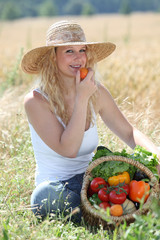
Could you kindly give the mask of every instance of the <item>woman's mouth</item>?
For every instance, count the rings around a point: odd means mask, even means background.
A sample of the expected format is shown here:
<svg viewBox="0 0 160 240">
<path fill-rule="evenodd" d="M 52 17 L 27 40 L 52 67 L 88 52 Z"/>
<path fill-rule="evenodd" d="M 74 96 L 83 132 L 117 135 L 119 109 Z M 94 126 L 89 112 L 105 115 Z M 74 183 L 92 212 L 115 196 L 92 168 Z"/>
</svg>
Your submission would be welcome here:
<svg viewBox="0 0 160 240">
<path fill-rule="evenodd" d="M 82 67 L 81 66 L 80 64 L 76 65 L 70 65 L 71 68 L 78 70 Z"/>
</svg>

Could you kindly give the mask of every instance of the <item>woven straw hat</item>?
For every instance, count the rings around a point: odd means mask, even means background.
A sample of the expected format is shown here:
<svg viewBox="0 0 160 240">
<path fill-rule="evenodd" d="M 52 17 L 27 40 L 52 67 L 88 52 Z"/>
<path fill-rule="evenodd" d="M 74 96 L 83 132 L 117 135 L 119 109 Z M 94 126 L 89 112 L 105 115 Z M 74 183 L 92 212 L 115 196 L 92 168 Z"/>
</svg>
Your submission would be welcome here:
<svg viewBox="0 0 160 240">
<path fill-rule="evenodd" d="M 108 42 L 87 42 L 85 36 L 85 35 L 80 25 L 71 21 L 60 21 L 50 26 L 50 27 L 47 32 L 46 41 L 46 46 L 39 47 L 31 50 L 24 55 L 21 64 L 22 70 L 27 73 L 34 74 L 38 74 L 40 71 L 40 67 L 38 63 L 44 56 L 48 51 L 56 47 L 62 46 L 79 45 L 89 45 L 92 52 L 93 50 L 94 54 L 95 63 L 100 61 L 107 57 L 108 56 L 114 51 L 116 46 L 112 43 Z"/>
</svg>

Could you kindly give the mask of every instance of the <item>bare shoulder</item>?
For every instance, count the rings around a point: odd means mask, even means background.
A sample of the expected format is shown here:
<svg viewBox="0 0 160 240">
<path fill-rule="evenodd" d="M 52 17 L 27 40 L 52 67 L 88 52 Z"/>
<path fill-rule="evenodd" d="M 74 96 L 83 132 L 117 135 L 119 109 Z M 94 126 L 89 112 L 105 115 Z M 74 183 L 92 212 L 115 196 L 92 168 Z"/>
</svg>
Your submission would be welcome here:
<svg viewBox="0 0 160 240">
<path fill-rule="evenodd" d="M 100 94 L 100 96 L 104 97 L 102 96 L 107 95 L 110 97 L 111 96 L 108 89 L 102 84 L 100 83 L 98 87 Z"/>
<path fill-rule="evenodd" d="M 48 101 L 39 93 L 35 91 L 31 91 L 25 96 L 24 101 L 24 105 L 25 111 L 27 115 L 27 117 L 30 123 L 34 126 L 37 122 L 38 120 L 39 122 L 41 121 L 39 120 L 44 121 L 44 116 L 48 116 L 51 113 Z"/>
<path fill-rule="evenodd" d="M 98 111 L 99 113 L 105 104 L 106 107 L 108 103 L 109 104 L 112 100 L 113 102 L 113 99 L 110 93 L 106 87 L 102 84 L 100 83 L 98 86 L 98 105 L 97 103 L 98 107 Z"/>
<path fill-rule="evenodd" d="M 29 106 L 29 104 L 30 106 L 32 102 L 33 103 L 35 99 L 34 98 L 32 90 L 31 92 L 29 92 L 26 96 L 25 94 L 24 100 L 24 104 L 25 108 Z"/>
<path fill-rule="evenodd" d="M 48 101 L 45 99 L 44 98 L 41 94 L 35 91 L 30 91 L 24 98 L 24 106 L 26 111 L 28 111 L 30 109 L 34 109 L 36 107 L 40 106 L 44 106 L 48 105 Z"/>
</svg>

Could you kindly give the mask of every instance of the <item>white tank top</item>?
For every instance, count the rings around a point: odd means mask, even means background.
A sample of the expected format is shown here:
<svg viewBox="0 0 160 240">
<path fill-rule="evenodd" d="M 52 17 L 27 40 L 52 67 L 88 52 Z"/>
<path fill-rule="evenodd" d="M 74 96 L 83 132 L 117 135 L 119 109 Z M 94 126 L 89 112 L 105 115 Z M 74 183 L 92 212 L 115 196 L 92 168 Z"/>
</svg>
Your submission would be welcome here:
<svg viewBox="0 0 160 240">
<path fill-rule="evenodd" d="M 34 152 L 36 162 L 35 183 L 36 186 L 45 181 L 51 181 L 66 180 L 78 174 L 85 172 L 86 169 L 93 156 L 93 152 L 96 148 L 98 144 L 98 136 L 96 124 L 96 118 L 95 120 L 95 124 L 88 129 L 84 134 L 83 140 L 76 158 L 71 158 L 65 157 L 57 153 L 48 146 L 39 136 L 36 132 L 31 124 L 29 123 L 30 130 L 31 134 L 31 138 Z M 61 119 L 57 115 L 57 118 L 61 124 L 65 127 L 65 126 Z M 41 93 L 39 89 L 33 90 L 39 92 L 47 99 L 48 99 L 45 94 Z"/>
</svg>

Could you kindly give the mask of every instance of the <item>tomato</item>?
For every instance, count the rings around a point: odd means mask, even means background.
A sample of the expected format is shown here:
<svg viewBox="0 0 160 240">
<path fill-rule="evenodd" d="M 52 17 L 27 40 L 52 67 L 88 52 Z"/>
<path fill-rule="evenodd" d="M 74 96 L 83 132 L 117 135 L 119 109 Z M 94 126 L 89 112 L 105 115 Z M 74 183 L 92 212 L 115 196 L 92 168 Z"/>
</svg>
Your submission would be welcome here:
<svg viewBox="0 0 160 240">
<path fill-rule="evenodd" d="M 103 202 L 99 204 L 99 207 L 105 209 L 108 207 L 110 208 L 112 206 L 107 202 Z"/>
<path fill-rule="evenodd" d="M 129 197 L 132 201 L 137 202 L 141 202 L 141 201 L 143 198 L 145 203 L 147 199 L 148 198 L 150 189 L 150 185 L 149 184 L 144 182 L 145 181 L 140 181 L 132 180 L 129 185 L 130 188 Z"/>
<path fill-rule="evenodd" d="M 103 178 L 99 177 L 94 178 L 91 182 L 90 185 L 90 186 L 93 192 L 98 192 L 99 190 L 100 189 L 106 186 L 106 182 Z"/>
<path fill-rule="evenodd" d="M 109 201 L 115 204 L 121 204 L 125 201 L 127 196 L 124 192 L 120 192 L 115 190 L 112 190 L 109 194 Z"/>
<path fill-rule="evenodd" d="M 116 187 L 115 190 L 118 191 L 118 188 L 120 192 L 125 192 L 127 196 L 129 193 L 129 189 L 130 191 L 129 184 L 121 183 L 115 186 Z"/>
<path fill-rule="evenodd" d="M 109 200 L 109 192 L 108 192 L 106 187 L 103 188 L 98 191 L 98 195 L 99 199 L 103 202 L 108 202 Z"/>
<path fill-rule="evenodd" d="M 81 68 L 80 71 L 80 77 L 82 80 L 86 77 L 88 73 L 88 69 L 86 68 Z"/>
<path fill-rule="evenodd" d="M 120 187 L 123 188 L 125 191 L 126 195 L 128 195 L 130 190 L 129 185 L 130 184 L 125 184 L 122 186 Z"/>
<path fill-rule="evenodd" d="M 87 193 L 90 198 L 95 192 L 91 189 L 90 185 L 87 192 Z"/>
</svg>

